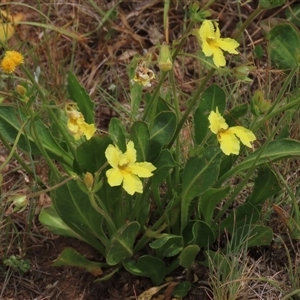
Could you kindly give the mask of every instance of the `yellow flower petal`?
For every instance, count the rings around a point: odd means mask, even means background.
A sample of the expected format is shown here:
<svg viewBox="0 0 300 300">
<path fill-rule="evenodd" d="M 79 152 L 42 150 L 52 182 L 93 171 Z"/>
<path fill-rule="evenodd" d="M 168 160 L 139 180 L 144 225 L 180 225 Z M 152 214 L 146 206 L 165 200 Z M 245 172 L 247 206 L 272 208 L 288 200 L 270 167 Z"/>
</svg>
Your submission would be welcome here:
<svg viewBox="0 0 300 300">
<path fill-rule="evenodd" d="M 213 61 L 216 66 L 217 67 L 221 67 L 226 65 L 226 62 L 225 57 L 221 49 L 213 45 L 211 47 L 213 50 Z"/>
<path fill-rule="evenodd" d="M 217 22 L 213 22 L 209 20 L 205 20 L 202 24 L 199 30 L 199 35 L 203 52 L 206 57 L 209 57 L 213 55 L 213 60 L 216 67 L 225 66 L 226 62 L 225 57 L 222 51 L 227 51 L 232 54 L 238 54 L 236 49 L 239 45 L 239 43 L 233 39 L 229 38 L 220 38 L 220 30 Z"/>
<path fill-rule="evenodd" d="M 126 174 L 123 173 L 124 178 L 123 183 L 123 187 L 128 194 L 132 195 L 136 192 L 138 193 L 142 193 L 143 191 L 143 186 L 141 180 L 135 175 L 129 172 L 124 173 Z"/>
<path fill-rule="evenodd" d="M 120 185 L 123 181 L 123 187 L 128 194 L 132 195 L 136 192 L 141 194 L 143 191 L 143 186 L 142 182 L 139 177 L 145 178 L 153 176 L 152 172 L 157 168 L 150 163 L 146 162 L 136 163 L 136 151 L 134 147 L 134 143 L 130 140 L 127 144 L 127 149 L 125 153 L 122 153 L 119 148 L 112 145 L 108 146 L 105 152 L 105 155 L 109 164 L 114 168 L 107 171 L 106 175 L 108 179 L 108 184 L 112 186 Z"/>
<path fill-rule="evenodd" d="M 130 140 L 127 144 L 127 151 L 125 153 L 126 158 L 127 158 L 129 164 L 132 164 L 136 162 L 136 151 L 134 147 L 134 143 L 131 141 Z"/>
<path fill-rule="evenodd" d="M 152 163 L 145 162 L 141 162 L 143 163 L 136 163 L 132 165 L 128 166 L 128 170 L 134 174 L 142 178 L 147 178 L 153 176 L 152 172 L 157 169 L 156 168 Z"/>
<path fill-rule="evenodd" d="M 10 23 L 6 23 L 4 24 L 0 24 L 0 38 L 1 42 L 6 42 L 14 35 L 15 31 L 14 26 Z"/>
<path fill-rule="evenodd" d="M 253 133 L 253 132 L 241 126 L 228 127 L 228 126 L 224 119 L 218 111 L 218 108 L 216 108 L 216 112 L 212 111 L 211 112 L 208 118 L 210 123 L 209 127 L 213 133 L 217 134 L 217 138 L 220 144 L 221 150 L 227 155 L 234 154 L 238 155 L 240 150 L 240 142 L 249 147 L 251 147 L 251 142 L 257 139 Z"/>
<path fill-rule="evenodd" d="M 249 130 L 241 126 L 240 126 L 229 127 L 228 131 L 236 135 L 244 145 L 251 148 L 252 147 L 251 142 L 255 141 L 256 139 L 256 138 L 252 131 Z"/>
<path fill-rule="evenodd" d="M 223 129 L 226 130 L 228 127 L 228 125 L 225 120 L 219 112 L 217 107 L 216 110 L 216 112 L 212 111 L 211 112 L 208 118 L 210 123 L 209 129 L 215 134 L 218 134 L 219 131 Z"/>
<path fill-rule="evenodd" d="M 20 53 L 17 51 L 13 50 L 10 50 L 5 52 L 5 57 L 8 57 L 14 61 L 16 65 L 17 66 L 24 63 L 24 56 Z"/>
<path fill-rule="evenodd" d="M 14 61 L 8 57 L 4 57 L 1 62 L 1 66 L 2 70 L 6 73 L 13 73 L 16 67 L 16 65 Z"/>
<path fill-rule="evenodd" d="M 112 187 L 121 185 L 123 180 L 123 176 L 121 172 L 118 168 L 113 168 L 106 171 L 106 175 L 108 180 L 109 185 L 112 186 Z"/>
<path fill-rule="evenodd" d="M 218 140 L 220 144 L 220 147 L 224 154 L 228 155 L 233 154 L 238 155 L 240 150 L 240 143 L 236 136 L 232 133 L 228 132 L 228 130 L 218 134 Z"/>
<path fill-rule="evenodd" d="M 78 133 L 79 127 L 77 123 L 70 119 L 69 118 L 67 125 L 68 129 L 71 134 L 75 134 Z"/>
<path fill-rule="evenodd" d="M 202 41 L 205 41 L 207 39 L 214 39 L 215 37 L 215 29 L 213 24 L 214 23 L 209 20 L 205 20 L 202 24 L 199 30 L 199 34 Z"/>
<path fill-rule="evenodd" d="M 85 135 L 87 140 L 91 139 L 91 138 L 94 134 L 96 132 L 96 128 L 94 124 L 87 124 L 86 122 L 82 122 L 84 123 L 79 124 L 79 129 L 81 132 L 81 133 Z"/>
<path fill-rule="evenodd" d="M 228 52 L 232 54 L 238 54 L 238 51 L 234 48 L 236 48 L 240 45 L 239 44 L 236 40 L 229 38 L 222 38 L 217 41 L 216 45 L 223 50 Z"/>
<path fill-rule="evenodd" d="M 122 155 L 122 152 L 116 147 L 110 144 L 107 148 L 105 152 L 105 156 L 108 162 L 113 168 L 117 168 L 119 164 L 120 160 L 120 156 Z"/>
</svg>

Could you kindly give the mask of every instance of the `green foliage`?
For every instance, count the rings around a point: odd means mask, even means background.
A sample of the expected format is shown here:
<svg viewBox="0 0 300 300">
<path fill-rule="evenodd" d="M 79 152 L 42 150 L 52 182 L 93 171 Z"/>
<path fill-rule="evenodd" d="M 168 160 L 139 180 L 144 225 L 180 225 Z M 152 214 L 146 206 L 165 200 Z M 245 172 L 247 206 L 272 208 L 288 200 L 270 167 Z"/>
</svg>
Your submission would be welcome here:
<svg viewBox="0 0 300 300">
<path fill-rule="evenodd" d="M 173 69 L 157 75 L 153 86 L 148 74 L 155 74 L 144 64 L 139 64 L 139 59 L 135 58 L 129 68 L 130 78 L 136 76 L 137 83 L 130 86 L 130 116 L 126 123 L 120 118 L 111 118 L 107 134 L 93 132 L 89 135 L 94 119 L 94 103 L 73 73 L 68 73 L 67 88 L 70 97 L 79 109 L 68 113 L 54 101 L 50 104 L 33 80 L 32 88 L 39 96 L 41 103 L 32 97 L 28 103 L 21 101 L 16 105 L 2 104 L 0 110 L 0 137 L 14 155 L 18 146 L 29 158 L 33 155 L 44 158 L 49 167 L 49 181 L 44 183 L 52 200 L 52 206 L 42 209 L 39 219 L 44 226 L 56 234 L 77 238 L 97 249 L 101 255 L 101 263 L 91 262 L 74 249 L 66 248 L 54 264 L 81 267 L 100 277 L 97 281 L 109 279 L 122 267 L 133 274 L 150 278 L 155 285 L 161 284 L 167 275 L 178 268 L 186 268 L 186 281 L 176 287 L 173 294 L 183 296 L 187 293 L 192 267 L 197 261 L 199 251 L 206 251 L 205 265 L 214 268 L 221 264 L 220 277 L 230 280 L 235 269 L 226 255 L 244 248 L 269 244 L 273 237 L 272 229 L 264 224 L 262 206 L 271 198 L 282 192 L 283 181 L 273 167 L 273 162 L 300 156 L 300 142 L 289 136 L 291 117 L 299 109 L 300 99 L 294 86 L 297 82 L 293 72 L 288 71 L 299 66 L 300 41 L 298 29 L 288 23 L 274 26 L 268 35 L 268 54 L 271 61 L 276 67 L 287 71 L 288 77 L 275 90 L 278 94 L 274 100 L 272 92 L 265 98 L 262 90 L 256 91 L 249 101 L 236 101 L 242 84 L 249 84 L 231 78 L 235 73 L 230 67 L 216 70 L 212 56 L 199 62 L 199 84 L 191 95 L 183 93 L 176 84 Z M 172 61 L 179 59 L 178 54 L 183 55 L 183 44 L 195 24 L 191 23 L 179 41 L 174 42 Z M 203 11 L 195 3 L 189 8 L 193 20 L 202 22 L 208 14 L 208 3 Z M 293 217 L 289 220 L 289 227 L 294 233 L 293 237 L 299 238 L 299 212 L 295 205 Z M 216 252 L 209 251 L 225 233 L 229 236 L 225 247 Z M 259 11 L 280 6 L 283 1 L 260 1 Z M 244 67 L 250 65 L 236 56 L 235 65 Z M 228 154 L 223 147 L 234 148 Z M 257 50 L 256 55 L 263 58 L 262 52 Z M 242 28 L 235 36 L 242 35 Z M 183 106 L 181 99 L 187 99 Z M 284 122 L 287 115 L 290 122 Z M 146 85 L 147 93 L 142 90 Z"/>
<path fill-rule="evenodd" d="M 97 262 L 93 262 L 89 260 L 85 257 L 79 254 L 78 252 L 71 248 L 65 248 L 58 258 L 54 261 L 52 265 L 55 266 L 73 266 L 82 268 L 86 269 L 86 271 L 91 273 L 96 276 L 100 276 L 103 272 L 101 268 L 103 264 Z"/>
<path fill-rule="evenodd" d="M 270 52 L 271 61 L 275 64 L 278 69 L 282 69 L 286 70 L 294 68 L 299 66 L 300 58 L 300 38 L 299 31 L 295 27 L 290 24 L 282 24 L 276 26 L 269 32 L 268 37 L 269 43 L 268 48 L 269 54 Z"/>
<path fill-rule="evenodd" d="M 265 9 L 270 9 L 283 5 L 285 2 L 285 0 L 259 0 L 259 5 Z"/>
<path fill-rule="evenodd" d="M 68 77 L 68 84 L 67 86 L 70 97 L 78 106 L 80 110 L 84 116 L 86 122 L 89 123 L 94 123 L 94 103 L 90 98 L 85 89 L 81 86 L 79 82 L 73 73 L 69 72 Z"/>
<path fill-rule="evenodd" d="M 29 260 L 28 259 L 24 259 L 17 255 L 11 255 L 11 256 L 3 261 L 3 263 L 5 266 L 10 268 L 15 271 L 20 273 L 20 275 L 23 275 L 28 272 L 31 268 L 31 264 Z"/>
</svg>

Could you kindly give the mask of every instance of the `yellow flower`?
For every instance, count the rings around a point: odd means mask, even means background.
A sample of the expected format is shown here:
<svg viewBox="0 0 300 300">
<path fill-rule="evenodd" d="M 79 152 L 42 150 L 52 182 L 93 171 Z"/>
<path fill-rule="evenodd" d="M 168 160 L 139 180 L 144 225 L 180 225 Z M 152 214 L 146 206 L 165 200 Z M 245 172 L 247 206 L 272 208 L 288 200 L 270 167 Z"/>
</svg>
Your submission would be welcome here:
<svg viewBox="0 0 300 300">
<path fill-rule="evenodd" d="M 12 50 L 13 51 L 6 51 L 4 57 L 1 62 L 1 66 L 2 70 L 6 73 L 12 73 L 14 72 L 16 67 L 23 63 L 24 63 L 24 58 L 22 54 L 16 51 Z"/>
<path fill-rule="evenodd" d="M 6 73 L 13 73 L 15 71 L 16 65 L 14 61 L 10 58 L 8 57 L 4 57 L 1 62 L 1 66 L 2 70 Z"/>
<path fill-rule="evenodd" d="M 76 140 L 80 139 L 82 135 L 85 135 L 87 140 L 88 140 L 93 136 L 96 131 L 96 128 L 94 124 L 87 124 L 84 119 L 84 116 L 71 105 L 67 105 L 66 107 L 66 111 L 68 118 L 67 126 L 70 133 L 71 134 L 73 135 Z"/>
<path fill-rule="evenodd" d="M 217 135 L 218 141 L 219 141 L 221 150 L 227 155 L 234 154 L 238 155 L 240 150 L 240 142 L 241 142 L 248 147 L 252 147 L 251 142 L 255 141 L 256 138 L 252 131 L 240 126 L 229 127 L 225 120 L 221 115 L 216 107 L 216 112 L 212 111 L 211 112 L 208 118 L 210 123 L 209 127 L 212 132 Z"/>
<path fill-rule="evenodd" d="M 141 194 L 143 191 L 143 186 L 141 181 L 139 177 L 143 178 L 147 178 L 153 176 L 152 172 L 157 169 L 153 164 L 148 162 L 144 162 L 136 163 L 136 151 L 134 148 L 134 144 L 131 140 L 127 144 L 127 149 L 125 153 L 122 153 L 118 147 L 110 144 L 105 151 L 105 155 L 109 164 L 113 167 L 107 171 L 106 174 L 108 180 L 108 184 L 113 187 L 114 186 L 120 186 L 123 182 L 123 187 L 128 194 L 132 195 L 136 192 Z"/>
<path fill-rule="evenodd" d="M 131 81 L 132 85 L 134 83 L 138 83 L 143 86 L 149 87 L 151 86 L 151 82 L 154 78 L 155 80 L 155 75 L 153 71 L 146 67 L 146 65 L 145 61 L 140 61 L 142 62 L 139 62 L 137 67 L 135 71 L 135 76 Z"/>
<path fill-rule="evenodd" d="M 5 53 L 5 57 L 7 57 L 13 60 L 16 65 L 17 66 L 24 63 L 24 56 L 20 53 L 17 51 L 12 50 L 10 51 L 6 51 Z"/>
<path fill-rule="evenodd" d="M 239 54 L 235 49 L 240 45 L 236 40 L 229 38 L 220 38 L 220 31 L 217 22 L 213 22 L 209 20 L 205 20 L 202 24 L 199 30 L 199 34 L 202 45 L 202 49 L 205 55 L 205 56 L 209 57 L 213 55 L 213 61 L 216 67 L 225 66 L 226 63 L 224 55 L 222 51 L 226 51 L 232 54 Z"/>
</svg>

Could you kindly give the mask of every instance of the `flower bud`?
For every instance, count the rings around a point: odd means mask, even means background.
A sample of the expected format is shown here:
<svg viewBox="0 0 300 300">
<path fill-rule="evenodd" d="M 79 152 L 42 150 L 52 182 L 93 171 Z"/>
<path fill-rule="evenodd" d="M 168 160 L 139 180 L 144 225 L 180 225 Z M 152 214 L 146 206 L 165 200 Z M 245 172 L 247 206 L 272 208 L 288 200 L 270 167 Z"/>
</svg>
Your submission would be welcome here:
<svg viewBox="0 0 300 300">
<path fill-rule="evenodd" d="M 170 53 L 169 46 L 165 43 L 164 42 L 161 46 L 158 63 L 158 65 L 161 71 L 167 72 L 172 69 L 173 65 L 172 61 L 172 57 Z"/>
<path fill-rule="evenodd" d="M 26 96 L 27 92 L 27 89 L 21 85 L 17 85 L 15 89 L 18 95 L 20 95 L 22 97 Z"/>
<path fill-rule="evenodd" d="M 94 179 L 92 174 L 88 172 L 84 175 L 84 182 L 86 186 L 90 191 L 93 186 L 94 180 Z"/>
<path fill-rule="evenodd" d="M 263 92 L 259 90 L 257 90 L 254 94 L 251 100 L 251 109 L 253 114 L 257 116 L 259 116 L 267 112 L 269 109 L 271 105 L 270 100 L 266 100 L 264 97 Z"/>
<path fill-rule="evenodd" d="M 233 74 L 239 81 L 251 83 L 253 80 L 248 77 L 249 72 L 254 68 L 246 65 L 242 65 L 233 69 Z"/>
<path fill-rule="evenodd" d="M 26 208 L 29 203 L 28 199 L 27 199 L 26 195 L 17 195 L 12 197 L 7 201 L 12 202 L 11 208 L 12 206 L 13 208 L 11 212 L 21 212 Z"/>
</svg>

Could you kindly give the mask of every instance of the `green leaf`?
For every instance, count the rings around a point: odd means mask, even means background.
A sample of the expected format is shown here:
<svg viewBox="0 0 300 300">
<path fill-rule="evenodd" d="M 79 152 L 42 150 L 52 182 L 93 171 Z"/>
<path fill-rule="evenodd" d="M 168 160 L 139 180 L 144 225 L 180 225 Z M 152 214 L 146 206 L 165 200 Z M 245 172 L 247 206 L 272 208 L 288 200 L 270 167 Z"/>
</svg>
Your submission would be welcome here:
<svg viewBox="0 0 300 300">
<path fill-rule="evenodd" d="M 1 133 L 8 142 L 13 143 L 15 140 L 18 133 L 21 129 L 22 124 L 27 121 L 28 121 L 24 129 L 24 134 L 21 135 L 17 146 L 28 153 L 40 155 L 41 154 L 38 148 L 35 143 L 32 133 L 31 126 L 30 122 L 34 122 L 34 125 L 36 128 L 38 136 L 45 149 L 50 157 L 59 161 L 69 166 L 72 166 L 73 159 L 57 142 L 51 134 L 50 130 L 43 123 L 40 119 L 28 120 L 28 116 L 23 112 L 12 107 L 2 106 L 0 108 L 0 129 Z"/>
<path fill-rule="evenodd" d="M 285 2 L 285 0 L 259 0 L 259 4 L 262 8 L 266 9 L 270 9 L 283 5 Z"/>
<path fill-rule="evenodd" d="M 212 84 L 202 93 L 199 104 L 198 108 L 203 112 L 201 113 L 209 113 L 213 110 L 215 111 L 217 106 L 218 107 L 218 111 L 222 114 L 224 113 L 226 104 L 226 95 L 223 89 L 217 85 L 216 84 Z"/>
<path fill-rule="evenodd" d="M 176 116 L 173 112 L 165 111 L 160 113 L 155 117 L 153 126 L 150 131 L 150 141 L 151 143 L 149 152 L 149 156 L 148 161 L 154 162 L 158 157 L 162 148 L 168 144 L 171 140 L 175 132 L 176 128 Z"/>
<path fill-rule="evenodd" d="M 65 236 L 74 237 L 78 239 L 82 240 L 81 236 L 77 234 L 77 233 L 67 226 L 59 216 L 52 205 L 49 207 L 43 208 L 40 213 L 39 216 L 39 220 L 42 225 L 50 231 L 57 235 L 61 235 Z"/>
<path fill-rule="evenodd" d="M 78 147 L 76 151 L 77 157 L 77 162 L 83 172 L 87 172 L 94 173 L 100 169 L 107 161 L 105 155 L 105 151 L 109 144 L 112 144 L 112 140 L 107 136 L 94 136 L 89 140 L 84 142 Z"/>
<path fill-rule="evenodd" d="M 182 282 L 180 282 L 174 289 L 172 293 L 172 295 L 176 298 L 180 298 L 180 299 L 186 296 L 188 293 L 191 287 L 191 283 L 186 281 Z"/>
<path fill-rule="evenodd" d="M 289 139 L 284 139 L 280 140 L 276 140 L 268 144 L 267 146 L 256 163 L 257 167 L 265 163 L 272 161 L 276 161 L 287 158 L 292 157 L 296 157 L 300 155 L 300 142 L 295 140 Z M 261 150 L 259 149 L 249 155 L 241 162 L 235 167 L 230 170 L 226 173 L 217 181 L 215 185 L 218 186 L 222 184 L 223 180 L 241 172 L 241 171 L 248 170 L 253 164 Z"/>
<path fill-rule="evenodd" d="M 147 160 L 147 158 L 150 142 L 150 135 L 146 123 L 139 121 L 140 122 L 135 122 L 132 126 L 130 133 L 130 140 L 134 142 L 135 148 L 137 151 L 137 161 L 139 162 L 143 162 Z"/>
<path fill-rule="evenodd" d="M 92 282 L 96 283 L 106 281 L 111 279 L 115 273 L 116 274 L 118 271 L 119 273 L 119 268 L 114 268 L 116 269 L 110 270 L 109 270 L 107 274 L 107 271 L 106 271 L 104 276 L 101 276 L 101 278 L 98 278 Z"/>
<path fill-rule="evenodd" d="M 163 256 L 168 257 L 174 256 L 178 254 L 183 248 L 183 241 L 182 236 L 179 236 L 170 234 L 166 234 L 160 238 L 157 239 L 148 245 L 153 249 L 155 249 L 158 257 L 162 258 Z"/>
<path fill-rule="evenodd" d="M 203 155 L 193 157 L 188 160 L 185 167 L 183 171 L 182 180 L 182 189 L 181 212 L 181 225 L 183 229 L 187 223 L 189 216 L 189 208 L 191 200 L 195 197 L 203 193 L 210 187 L 213 185 L 218 176 L 221 160 L 222 155 L 218 147 L 209 147 L 204 150 Z"/>
<path fill-rule="evenodd" d="M 132 84 L 134 85 L 130 85 L 131 106 L 131 113 L 130 115 L 133 120 L 136 120 L 139 112 L 141 100 L 142 100 L 142 91 L 143 87 L 141 85 L 137 84 Z M 133 78 L 134 76 L 134 72 L 133 75 L 129 78 Z"/>
<path fill-rule="evenodd" d="M 217 106 L 220 113 L 223 114 L 224 110 L 225 110 L 226 98 L 225 92 L 217 84 L 213 84 L 204 91 L 202 95 L 200 100 L 199 105 L 194 114 L 194 130 L 195 140 L 197 144 L 201 144 L 201 143 L 207 134 L 209 127 L 208 114 L 213 110 L 215 111 Z"/>
<path fill-rule="evenodd" d="M 162 181 L 166 178 L 169 173 L 171 169 L 177 166 L 177 163 L 175 162 L 173 157 L 168 149 L 164 149 L 158 159 L 155 165 L 157 169 L 156 169 L 152 178 L 152 183 L 155 187 L 162 183 Z"/>
<path fill-rule="evenodd" d="M 262 204 L 270 197 L 281 191 L 281 187 L 275 174 L 269 167 L 263 167 L 259 168 L 258 174 L 255 180 L 255 183 L 253 191 L 249 198 L 248 198 L 246 202 L 248 202 L 255 206 L 257 206 Z"/>
<path fill-rule="evenodd" d="M 118 146 L 120 150 L 124 153 L 126 150 L 126 140 L 125 135 L 126 137 L 126 132 L 124 127 L 122 123 L 119 119 L 114 117 L 110 120 L 109 127 L 108 131 L 111 138 L 114 144 Z"/>
<path fill-rule="evenodd" d="M 206 223 L 200 220 L 196 220 L 198 221 L 190 221 L 183 230 L 182 234 L 186 245 L 197 245 L 200 247 L 207 247 L 215 241 L 216 237 L 214 230 Z"/>
<path fill-rule="evenodd" d="M 187 269 L 190 269 L 192 266 L 194 262 L 196 257 L 200 250 L 200 247 L 196 245 L 189 245 L 183 249 L 179 257 L 179 264 L 183 267 Z"/>
<path fill-rule="evenodd" d="M 50 194 L 55 210 L 64 223 L 69 227 L 86 242 L 90 244 L 104 255 L 105 255 L 105 251 L 104 244 L 107 239 L 102 228 L 103 217 L 94 209 L 90 202 L 89 196 L 79 188 L 75 180 L 73 180 L 53 190 Z M 67 178 L 62 178 L 62 181 Z"/>
<path fill-rule="evenodd" d="M 79 82 L 73 73 L 69 72 L 68 75 L 68 83 L 67 88 L 70 95 L 70 98 L 75 102 L 76 102 L 80 111 L 83 115 L 85 119 L 85 120 L 88 124 L 92 124 L 95 123 L 94 116 L 94 103 L 90 98 L 85 89 L 81 86 Z"/>
<path fill-rule="evenodd" d="M 296 26 L 300 26 L 300 4 L 296 4 L 294 5 L 290 5 L 285 9 L 285 13 L 287 20 L 295 24 Z"/>
<path fill-rule="evenodd" d="M 103 274 L 102 268 L 103 264 L 96 262 L 91 261 L 77 252 L 77 251 L 72 248 L 65 248 L 60 255 L 52 264 L 52 265 L 56 267 L 63 266 L 68 266 L 84 268 L 86 271 L 94 275 L 94 276 L 98 276 Z"/>
<path fill-rule="evenodd" d="M 239 228 L 233 233 L 232 240 L 230 243 L 232 247 L 236 247 L 236 246 L 240 247 L 240 245 L 244 243 L 248 247 L 246 248 L 257 246 L 269 245 L 272 241 L 273 237 L 273 233 L 271 228 L 266 226 L 258 225 L 246 225 Z M 231 248 L 231 252 L 235 249 Z"/>
<path fill-rule="evenodd" d="M 246 102 L 245 104 L 237 105 L 233 108 L 231 109 L 229 113 L 224 116 L 225 119 L 227 124 L 230 126 L 233 126 L 237 124 L 238 119 L 244 116 L 248 111 L 248 106 L 249 106 Z"/>
<path fill-rule="evenodd" d="M 227 218 L 222 222 L 218 228 L 222 231 L 226 229 L 229 233 L 233 233 L 236 229 L 237 228 L 245 226 L 250 224 L 254 224 L 258 220 L 260 215 L 258 209 L 250 203 L 244 203 L 236 208 L 236 209 L 232 210 Z"/>
<path fill-rule="evenodd" d="M 140 276 L 152 278 L 151 279 L 154 285 L 159 285 L 164 280 L 167 271 L 165 263 L 160 259 L 149 255 L 145 255 L 140 257 L 136 263 L 133 261 L 129 260 L 123 261 L 123 265 L 127 271 L 135 275 Z"/>
<path fill-rule="evenodd" d="M 299 66 L 300 58 L 300 38 L 298 30 L 290 24 L 282 24 L 278 25 L 271 30 L 268 35 L 269 44 L 268 45 L 268 50 L 271 57 L 271 61 L 275 64 L 278 69 L 282 69 L 287 70 Z"/>
<path fill-rule="evenodd" d="M 199 204 L 199 209 L 202 215 L 205 222 L 210 226 L 213 222 L 213 214 L 217 206 L 221 201 L 225 199 L 225 198 L 228 194 L 230 190 L 230 186 L 228 186 L 217 189 L 213 189 L 213 188 L 209 189 L 200 197 Z"/>
<path fill-rule="evenodd" d="M 114 237 L 109 241 L 111 242 L 107 245 L 106 254 L 106 260 L 109 265 L 115 265 L 127 258 L 130 258 L 133 254 L 133 246 L 136 239 L 136 236 L 140 228 L 139 222 L 132 222 L 126 224 L 118 230 Z"/>
</svg>

